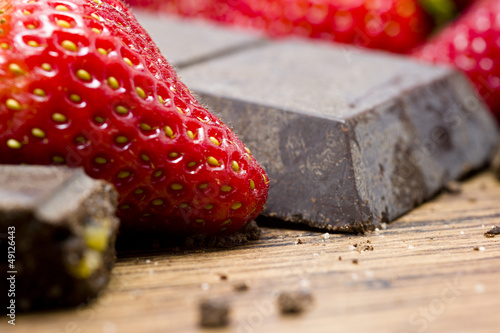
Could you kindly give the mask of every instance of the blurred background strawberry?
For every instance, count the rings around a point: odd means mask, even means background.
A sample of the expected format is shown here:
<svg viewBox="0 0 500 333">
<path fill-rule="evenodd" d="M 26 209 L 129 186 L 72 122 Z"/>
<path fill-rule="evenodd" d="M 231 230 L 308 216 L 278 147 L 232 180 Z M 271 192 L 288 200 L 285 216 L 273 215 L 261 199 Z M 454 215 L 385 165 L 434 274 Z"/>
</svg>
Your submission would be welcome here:
<svg viewBox="0 0 500 333">
<path fill-rule="evenodd" d="M 281 37 L 289 35 L 295 35 L 328 40 L 371 48 L 381 49 L 399 53 L 406 52 L 423 42 L 433 29 L 434 22 L 430 14 L 426 12 L 417 0 L 127 0 L 132 5 L 189 17 L 201 17 L 226 24 L 230 24 L 266 32 L 270 37 Z"/>
<path fill-rule="evenodd" d="M 451 65 L 463 71 L 475 85 L 478 95 L 482 96 L 496 117 L 500 122 L 500 0 L 477 0 L 458 19 L 441 31 L 426 44 L 422 46 L 414 52 L 414 56 L 425 61 Z"/>
</svg>

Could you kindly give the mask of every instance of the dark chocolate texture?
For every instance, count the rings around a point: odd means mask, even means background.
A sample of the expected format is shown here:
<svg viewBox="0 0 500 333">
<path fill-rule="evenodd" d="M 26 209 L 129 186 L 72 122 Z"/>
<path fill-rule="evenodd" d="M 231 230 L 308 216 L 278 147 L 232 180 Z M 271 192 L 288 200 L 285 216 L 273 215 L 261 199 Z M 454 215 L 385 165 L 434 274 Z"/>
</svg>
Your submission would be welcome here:
<svg viewBox="0 0 500 333">
<path fill-rule="evenodd" d="M 299 314 L 303 312 L 309 308 L 312 304 L 314 299 L 310 291 L 306 290 L 300 290 L 296 291 L 285 291 L 280 293 L 278 297 L 278 305 L 279 309 L 282 314 Z"/>
<path fill-rule="evenodd" d="M 490 230 L 484 233 L 484 236 L 488 238 L 491 238 L 497 236 L 495 235 L 500 235 L 500 226 L 493 226 Z"/>
<path fill-rule="evenodd" d="M 200 326 L 209 328 L 222 327 L 227 326 L 229 323 L 230 306 L 227 300 L 218 300 L 210 299 L 201 301 L 200 306 Z"/>
<path fill-rule="evenodd" d="M 107 284 L 114 261 L 115 252 L 114 245 L 119 223 L 114 214 L 117 200 L 117 193 L 111 185 L 105 182 L 92 179 L 85 175 L 82 170 L 59 167 L 25 166 L 0 166 L 0 226 L 2 255 L 1 272 L 15 271 L 15 302 L 17 311 L 22 311 L 82 305 L 91 301 Z M 15 262 L 6 262 L 9 237 L 9 227 L 15 227 Z M 6 297 L 8 293 L 2 292 L 2 297 Z"/>
<path fill-rule="evenodd" d="M 498 137 L 498 131 L 494 120 L 464 77 L 452 69 L 421 64 L 407 58 L 378 52 L 363 51 L 347 46 L 291 40 L 264 45 L 180 69 L 183 79 L 205 105 L 220 112 L 219 117 L 233 127 L 268 172 L 271 182 L 268 202 L 263 214 L 331 231 L 358 233 L 373 229 L 381 222 L 391 221 L 433 196 L 447 183 L 488 162 Z"/>
</svg>

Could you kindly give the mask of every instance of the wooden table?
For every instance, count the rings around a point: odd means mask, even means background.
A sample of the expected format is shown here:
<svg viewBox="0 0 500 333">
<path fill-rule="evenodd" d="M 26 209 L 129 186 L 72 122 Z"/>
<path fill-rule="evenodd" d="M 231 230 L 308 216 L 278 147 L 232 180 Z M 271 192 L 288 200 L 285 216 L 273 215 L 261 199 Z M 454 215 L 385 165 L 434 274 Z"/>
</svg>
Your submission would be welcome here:
<svg viewBox="0 0 500 333">
<path fill-rule="evenodd" d="M 0 332 L 46 332 L 57 333 L 104 332 L 213 332 L 218 330 L 198 328 L 198 305 L 202 298 L 221 298 L 231 301 L 231 324 L 223 332 L 500 332 L 500 236 L 486 238 L 483 234 L 493 225 L 500 225 L 500 185 L 488 171 L 466 180 L 461 193 L 441 195 L 381 230 L 362 236 L 324 234 L 312 231 L 263 228 L 263 234 L 260 240 L 233 249 L 180 251 L 164 250 L 145 253 L 123 253 L 118 260 L 109 289 L 92 305 L 76 309 L 18 316 L 15 329 L 2 320 Z M 282 316 L 277 309 L 276 296 L 280 291 L 310 288 L 315 300 L 309 311 L 297 316 Z M 244 292 L 234 291 L 234 284 L 245 282 L 250 288 Z"/>
</svg>

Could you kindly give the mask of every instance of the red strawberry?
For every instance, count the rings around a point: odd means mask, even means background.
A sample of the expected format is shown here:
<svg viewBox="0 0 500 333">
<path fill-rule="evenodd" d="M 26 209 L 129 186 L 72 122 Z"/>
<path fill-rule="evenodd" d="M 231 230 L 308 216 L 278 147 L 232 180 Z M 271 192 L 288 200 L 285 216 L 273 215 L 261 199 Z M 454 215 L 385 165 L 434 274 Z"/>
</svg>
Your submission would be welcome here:
<svg viewBox="0 0 500 333">
<path fill-rule="evenodd" d="M 186 16 L 200 16 L 216 21 L 264 30 L 271 36 L 276 37 L 288 35 L 298 35 L 329 40 L 397 52 L 406 52 L 423 42 L 432 29 L 432 20 L 419 5 L 418 0 L 239 0 L 126 0 L 133 5 L 147 7 Z"/>
<path fill-rule="evenodd" d="M 126 7 L 117 0 L 13 0 L 1 2 L 0 69 L 0 163 L 61 164 L 84 167 L 90 176 L 111 181 L 120 193 L 119 213 L 124 227 L 150 231 L 155 230 L 176 233 L 227 233 L 236 231 L 260 213 L 266 200 L 268 187 L 267 176 L 243 144 L 230 129 L 197 102 Z"/>
<path fill-rule="evenodd" d="M 455 22 L 446 28 L 426 45 L 416 50 L 414 55 L 423 60 L 435 63 L 450 64 L 465 72 L 474 84 L 478 92 L 484 99 L 500 122 L 500 0 L 479 0 Z"/>
</svg>

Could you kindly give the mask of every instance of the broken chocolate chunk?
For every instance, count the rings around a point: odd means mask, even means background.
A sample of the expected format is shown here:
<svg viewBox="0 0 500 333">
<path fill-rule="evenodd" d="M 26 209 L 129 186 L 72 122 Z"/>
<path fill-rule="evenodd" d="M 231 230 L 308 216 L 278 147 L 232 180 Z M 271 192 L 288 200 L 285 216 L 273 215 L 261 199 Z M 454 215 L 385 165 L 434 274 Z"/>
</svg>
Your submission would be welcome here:
<svg viewBox="0 0 500 333">
<path fill-rule="evenodd" d="M 201 327 L 222 327 L 228 325 L 229 321 L 229 303 L 224 300 L 203 300 L 200 304 L 200 316 L 201 314 L 200 322 Z"/>
<path fill-rule="evenodd" d="M 500 235 L 500 227 L 498 226 L 494 226 L 493 228 L 488 231 L 484 233 L 484 236 L 488 238 L 491 238 L 497 236 L 495 235 Z"/>
<path fill-rule="evenodd" d="M 310 291 L 306 290 L 300 290 L 296 291 L 289 291 L 281 292 L 278 298 L 278 305 L 279 309 L 282 314 L 297 314 L 301 313 L 311 306 L 313 302 L 313 297 Z"/>
<path fill-rule="evenodd" d="M 248 291 L 249 287 L 245 282 L 242 282 L 235 284 L 233 287 L 235 291 L 240 292 Z"/>
<path fill-rule="evenodd" d="M 115 250 L 114 245 L 119 223 L 114 214 L 118 196 L 112 185 L 86 176 L 82 170 L 59 167 L 25 166 L 0 166 L 0 232 L 11 237 L 3 237 L 0 242 L 3 253 L 7 253 L 7 248 L 13 252 L 12 260 L 0 262 L 1 270 L 15 276 L 15 304 L 17 310 L 22 311 L 81 305 L 90 302 L 107 284 L 114 261 Z M 8 256 L 3 256 L 2 260 L 6 260 Z"/>
</svg>

